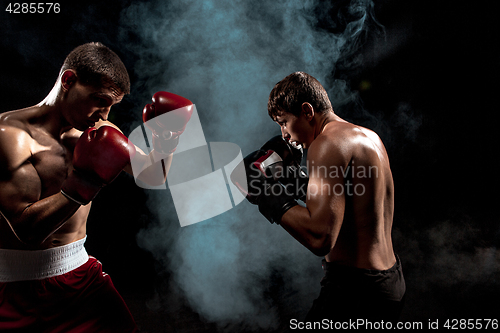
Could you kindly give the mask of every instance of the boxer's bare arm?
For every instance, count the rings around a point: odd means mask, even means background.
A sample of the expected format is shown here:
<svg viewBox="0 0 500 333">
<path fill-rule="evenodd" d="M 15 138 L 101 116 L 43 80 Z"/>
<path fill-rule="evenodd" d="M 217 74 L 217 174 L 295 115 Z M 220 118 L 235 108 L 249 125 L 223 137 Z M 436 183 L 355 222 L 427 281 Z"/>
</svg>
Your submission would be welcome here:
<svg viewBox="0 0 500 333">
<path fill-rule="evenodd" d="M 284 214 L 280 224 L 295 238 L 312 252 L 319 256 L 327 255 L 334 246 L 341 228 L 344 216 L 345 196 L 335 194 L 336 186 L 343 186 L 344 180 L 341 173 L 331 178 L 332 166 L 345 167 L 349 162 L 350 157 L 344 155 L 339 143 L 328 139 L 324 136 L 319 136 L 311 145 L 308 152 L 308 158 L 310 169 L 307 199 L 307 207 L 295 206 Z"/>
<path fill-rule="evenodd" d="M 52 234 L 70 217 L 79 209 L 80 205 L 76 204 L 59 193 L 41 199 L 42 185 L 39 175 L 30 160 L 36 153 L 48 148 L 40 145 L 26 132 L 16 127 L 0 124 L 0 210 L 15 234 L 21 242 L 34 245 L 40 244 Z"/>
<path fill-rule="evenodd" d="M 136 146 L 136 153 L 133 159 L 129 165 L 123 170 L 141 181 L 149 185 L 156 186 L 164 184 L 166 180 L 172 161 L 172 154 L 170 154 L 160 160 L 155 160 L 153 157 L 153 152 L 148 155 L 145 154 L 141 149 Z M 132 163 L 137 166 L 141 166 L 136 169 L 136 171 L 139 170 L 138 174 L 134 174 L 132 167 Z"/>
<path fill-rule="evenodd" d="M 151 152 L 148 156 L 138 147 L 136 146 L 136 153 L 131 162 L 124 170 L 126 172 L 131 175 L 136 177 L 141 181 L 149 185 L 155 186 L 163 184 L 166 180 L 172 161 L 172 154 L 170 154 L 161 160 L 156 162 L 153 161 Z M 116 125 L 108 121 L 99 121 L 95 126 L 97 129 L 101 126 L 111 126 L 121 131 Z M 137 166 L 141 166 L 136 169 L 141 170 L 138 175 L 134 175 L 132 168 L 132 163 Z"/>
<path fill-rule="evenodd" d="M 161 160 L 156 162 L 152 160 L 151 153 L 147 156 L 140 148 L 136 147 L 137 152 L 133 163 L 144 166 L 140 170 L 139 175 L 134 175 L 131 164 L 130 164 L 123 170 L 133 176 L 137 176 L 137 180 L 138 179 L 147 184 L 152 186 L 156 186 L 164 184 L 166 180 L 171 164 L 172 160 L 172 154 L 169 155 Z"/>
</svg>

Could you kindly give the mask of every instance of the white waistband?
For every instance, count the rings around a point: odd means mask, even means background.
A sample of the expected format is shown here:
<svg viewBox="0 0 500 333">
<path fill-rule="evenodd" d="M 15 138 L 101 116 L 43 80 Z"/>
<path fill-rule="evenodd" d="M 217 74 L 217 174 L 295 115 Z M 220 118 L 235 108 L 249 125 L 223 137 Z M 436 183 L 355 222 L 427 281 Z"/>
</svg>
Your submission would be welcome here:
<svg viewBox="0 0 500 333">
<path fill-rule="evenodd" d="M 0 282 L 9 282 L 31 280 L 38 280 L 64 274 L 82 265 L 88 261 L 88 255 L 85 249 L 84 244 L 86 240 L 86 235 L 85 238 L 63 246 L 42 250 L 32 251 L 20 250 L 0 249 Z"/>
</svg>

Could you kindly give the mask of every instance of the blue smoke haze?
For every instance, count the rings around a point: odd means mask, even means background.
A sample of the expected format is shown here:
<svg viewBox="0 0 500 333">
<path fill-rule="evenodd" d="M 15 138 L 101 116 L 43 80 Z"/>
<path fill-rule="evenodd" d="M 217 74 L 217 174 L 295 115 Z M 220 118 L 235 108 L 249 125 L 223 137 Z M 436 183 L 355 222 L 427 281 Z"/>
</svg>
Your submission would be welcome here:
<svg viewBox="0 0 500 333">
<path fill-rule="evenodd" d="M 336 63 L 342 53 L 348 54 L 358 47 L 357 38 L 365 20 L 365 15 L 350 23 L 343 34 L 333 34 L 317 28 L 314 12 L 319 4 L 315 1 L 278 1 L 274 2 L 256 1 L 182 1 L 171 3 L 154 2 L 134 3 L 122 12 L 121 18 L 125 33 L 133 30 L 143 46 L 129 45 L 140 56 L 134 70 L 138 76 L 135 89 L 153 94 L 157 90 L 169 90 L 188 97 L 197 105 L 208 141 L 230 141 L 238 144 L 246 151 L 255 149 L 255 140 L 277 133 L 278 129 L 267 117 L 267 98 L 274 84 L 294 71 L 303 70 L 316 77 L 325 85 L 335 105 L 349 101 L 353 95 L 343 82 L 333 82 L 328 85 Z M 372 5 L 366 1 L 356 1 L 353 5 L 353 11 L 360 11 Z"/>
<path fill-rule="evenodd" d="M 74 1 L 62 13 L 55 15 L 4 15 L 1 44 L 3 51 L 2 90 L 7 92 L 2 111 L 17 109 L 38 103 L 52 88 L 64 56 L 74 47 L 83 42 L 101 41 L 120 54 L 132 76 L 132 93 L 111 112 L 126 134 L 142 123 L 138 112 L 157 90 L 166 90 L 186 96 L 196 104 L 208 142 L 232 142 L 240 146 L 244 155 L 258 148 L 269 138 L 279 133 L 279 127 L 268 118 L 266 107 L 268 95 L 274 84 L 290 73 L 299 70 L 312 74 L 322 82 L 338 111 L 344 105 L 356 105 L 340 116 L 374 130 L 383 138 L 391 158 L 397 191 L 394 244 L 403 262 L 408 288 L 405 319 L 492 317 L 498 313 L 497 300 L 500 262 L 498 220 L 491 192 L 497 169 L 494 163 L 480 163 L 472 168 L 468 163 L 456 163 L 465 151 L 471 160 L 483 161 L 491 152 L 486 121 L 470 121 L 471 113 L 495 111 L 494 92 L 497 62 L 493 47 L 495 38 L 494 11 L 487 11 L 470 3 L 433 5 L 432 10 L 422 2 L 377 1 L 385 33 L 374 37 L 373 2 L 354 0 L 202 1 L 90 0 L 82 2 Z M 155 285 L 157 292 L 145 305 L 166 322 L 186 313 L 193 316 L 171 325 L 178 331 L 193 331 L 192 322 L 217 323 L 221 331 L 280 330 L 289 318 L 302 318 L 319 292 L 320 259 L 310 253 L 280 227 L 269 223 L 246 201 L 225 214 L 181 229 L 169 190 L 146 190 L 149 212 L 143 216 L 156 215 L 137 236 L 138 244 L 153 254 L 162 270 L 157 276 L 165 281 Z M 352 79 L 361 67 L 363 78 L 373 88 L 357 93 L 350 90 L 349 83 L 335 78 Z M 107 224 L 99 215 L 98 222 L 89 221 L 90 249 Z M 135 279 L 126 262 L 126 273 L 116 275 L 115 282 Z M 113 229 L 112 236 L 122 254 L 124 242 Z M 475 70 L 465 71 L 456 68 L 455 63 L 472 64 Z M 471 82 L 482 94 L 477 97 L 463 82 Z M 113 240 L 103 238 L 106 249 L 98 256 L 107 254 Z M 472 122 L 482 128 L 471 136 Z M 129 220 L 122 233 L 138 222 Z M 93 208 L 96 216 L 101 214 L 97 201 Z M 371 34 L 359 50 L 367 30 Z M 101 201 L 112 200 L 103 193 Z M 361 96 L 368 102 L 364 109 Z"/>
<path fill-rule="evenodd" d="M 267 98 L 274 84 L 289 74 L 299 70 L 307 72 L 324 84 L 335 106 L 356 98 L 344 82 L 331 80 L 337 61 L 344 55 L 351 55 L 359 46 L 358 39 L 372 6 L 371 1 L 353 1 L 348 11 L 354 17 L 340 33 L 333 33 L 317 28 L 317 12 L 322 10 L 318 1 L 186 1 L 166 2 L 161 1 L 135 2 L 121 12 L 122 36 L 125 44 L 139 59 L 134 68 L 137 79 L 132 91 L 141 91 L 150 96 L 159 90 L 165 90 L 188 97 L 196 104 L 207 142 L 223 141 L 236 143 L 240 146 L 244 155 L 259 148 L 266 140 L 279 133 L 279 127 L 267 116 Z M 257 208 L 246 201 L 229 211 L 212 219 L 180 229 L 169 191 L 150 191 L 149 209 L 158 214 L 159 224 L 150 226 L 138 235 L 138 243 L 153 254 L 173 276 L 169 290 L 178 292 L 187 298 L 190 307 L 208 321 L 218 323 L 221 328 L 234 324 L 252 329 L 276 329 L 279 325 L 279 314 L 275 303 L 266 294 L 277 284 L 282 285 L 283 293 L 289 295 L 289 316 L 299 318 L 303 317 L 317 295 L 322 273 L 320 259 L 312 254 L 278 226 L 269 224 L 258 212 Z M 134 32 L 142 45 L 128 43 L 130 30 Z"/>
</svg>

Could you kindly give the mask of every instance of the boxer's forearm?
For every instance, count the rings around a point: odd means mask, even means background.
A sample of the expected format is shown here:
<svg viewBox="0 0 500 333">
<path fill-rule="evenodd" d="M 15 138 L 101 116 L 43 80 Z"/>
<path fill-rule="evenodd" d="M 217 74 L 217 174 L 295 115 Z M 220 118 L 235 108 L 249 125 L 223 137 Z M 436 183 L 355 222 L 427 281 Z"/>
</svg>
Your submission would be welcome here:
<svg viewBox="0 0 500 333">
<path fill-rule="evenodd" d="M 299 206 L 295 206 L 284 214 L 281 220 L 281 226 L 292 236 L 314 254 L 320 256 L 324 256 L 329 253 L 332 246 L 333 246 L 332 242 L 331 227 L 326 221 L 321 222 L 321 221 L 316 222 L 310 211 L 305 207 Z"/>
<path fill-rule="evenodd" d="M 34 245 L 40 244 L 51 235 L 65 223 L 81 206 L 60 193 L 58 193 L 38 201 L 27 206 L 21 213 L 16 216 L 4 216 L 18 239 L 25 244 Z"/>
<path fill-rule="evenodd" d="M 151 186 L 157 186 L 165 183 L 172 161 L 172 154 L 159 156 L 161 155 L 155 154 L 154 150 L 148 155 L 144 154 L 143 152 L 138 150 L 131 163 L 123 170 L 133 176 L 137 179 Z M 134 164 L 134 168 L 132 168 L 132 164 Z"/>
<path fill-rule="evenodd" d="M 179 137 L 184 131 L 195 107 L 191 101 L 181 96 L 169 92 L 159 91 L 153 95 L 151 104 L 147 104 L 143 109 L 142 118 L 146 127 L 152 131 L 152 151 L 148 156 L 136 146 L 136 157 L 132 159 L 130 165 L 123 170 L 134 176 L 135 179 L 152 186 L 157 186 L 165 183 L 170 167 L 172 159 L 172 155 L 176 149 L 179 142 Z"/>
<path fill-rule="evenodd" d="M 139 175 L 138 179 L 145 183 L 149 185 L 156 186 L 164 184 L 168 175 L 169 170 L 172 162 L 172 154 L 170 154 L 166 157 L 161 159 L 160 161 L 154 162 L 149 166 L 144 169 Z M 154 156 L 154 151 L 149 154 L 148 158 Z M 158 159 L 154 157 L 151 159 L 154 161 Z"/>
</svg>

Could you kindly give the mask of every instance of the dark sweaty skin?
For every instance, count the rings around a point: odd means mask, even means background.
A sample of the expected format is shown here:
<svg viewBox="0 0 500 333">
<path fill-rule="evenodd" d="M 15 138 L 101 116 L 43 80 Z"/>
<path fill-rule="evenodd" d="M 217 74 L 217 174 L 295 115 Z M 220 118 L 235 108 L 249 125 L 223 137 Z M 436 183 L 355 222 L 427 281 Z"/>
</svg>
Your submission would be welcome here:
<svg viewBox="0 0 500 333">
<path fill-rule="evenodd" d="M 0 220 L 0 248 L 9 249 L 44 249 L 67 244 L 84 237 L 86 233 L 86 221 L 91 205 L 81 206 L 73 203 L 60 194 L 62 184 L 71 168 L 72 153 L 76 141 L 81 133 L 71 130 L 62 133 L 59 137 L 55 137 L 45 130 L 44 126 L 37 126 L 40 111 L 36 106 L 10 113 L 4 114 L 0 117 L 0 138 L 2 162 L 1 164 L 0 195 L 2 206 L 1 212 L 6 216 Z M 51 221 L 47 231 L 33 229 L 34 236 L 24 229 L 29 228 L 29 224 L 38 225 L 44 222 L 42 217 L 38 223 L 33 215 L 41 215 L 45 213 Z M 25 244 L 17 238 L 16 233 L 27 238 L 28 243 L 32 237 L 35 244 Z M 36 234 L 45 239 L 40 245 L 35 243 L 44 239 L 36 239 Z M 58 230 L 49 235 L 50 231 L 59 227 Z M 59 209 L 49 210 L 56 205 Z M 6 217 L 10 220 L 10 224 L 6 221 Z M 58 223 L 66 220 L 65 224 Z M 31 215 L 31 209 L 35 210 Z"/>
<path fill-rule="evenodd" d="M 85 237 L 87 219 L 92 203 L 84 206 L 77 204 L 60 193 L 61 187 L 72 167 L 73 151 L 77 140 L 86 128 L 107 125 L 117 127 L 106 120 L 111 107 L 120 102 L 124 95 L 112 85 L 97 87 L 80 84 L 75 73 L 69 70 L 62 75 L 62 92 L 53 105 L 43 104 L 0 114 L 0 248 L 5 249 L 36 250 L 51 248 L 68 244 Z M 148 157 L 137 148 L 136 158 L 145 163 Z M 162 167 L 159 162 L 147 169 L 154 173 L 154 168 Z M 132 174 L 130 165 L 124 170 Z M 170 166 L 170 156 L 164 164 Z M 143 181 L 148 182 L 146 171 L 144 177 Z"/>
<path fill-rule="evenodd" d="M 307 160 L 309 179 L 306 207 L 296 206 L 286 212 L 282 218 L 281 225 L 300 242 L 314 253 L 325 257 L 326 261 L 359 268 L 381 270 L 386 270 L 393 266 L 396 260 L 393 250 L 391 235 L 394 207 L 394 185 L 388 157 L 384 146 L 378 135 L 372 131 L 345 121 L 338 116 L 331 110 L 325 114 L 316 113 L 310 103 L 303 103 L 302 113 L 297 117 L 290 113 L 282 112 L 275 120 L 281 127 L 283 137 L 308 149 Z"/>
</svg>

